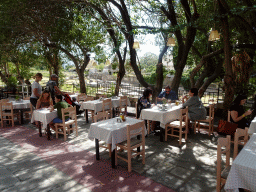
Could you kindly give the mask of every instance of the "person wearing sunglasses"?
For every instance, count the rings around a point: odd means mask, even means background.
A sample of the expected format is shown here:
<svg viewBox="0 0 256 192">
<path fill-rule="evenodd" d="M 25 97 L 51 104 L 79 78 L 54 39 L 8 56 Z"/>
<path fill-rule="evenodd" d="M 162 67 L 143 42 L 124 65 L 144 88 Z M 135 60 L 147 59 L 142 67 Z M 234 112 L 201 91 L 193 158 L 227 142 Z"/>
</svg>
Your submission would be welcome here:
<svg viewBox="0 0 256 192">
<path fill-rule="evenodd" d="M 157 103 L 162 104 L 162 101 L 165 99 L 173 101 L 171 102 L 175 102 L 175 100 L 179 100 L 178 99 L 177 95 L 175 91 L 171 90 L 170 86 L 166 86 L 164 91 L 162 91 L 159 95 L 157 99 Z"/>
</svg>

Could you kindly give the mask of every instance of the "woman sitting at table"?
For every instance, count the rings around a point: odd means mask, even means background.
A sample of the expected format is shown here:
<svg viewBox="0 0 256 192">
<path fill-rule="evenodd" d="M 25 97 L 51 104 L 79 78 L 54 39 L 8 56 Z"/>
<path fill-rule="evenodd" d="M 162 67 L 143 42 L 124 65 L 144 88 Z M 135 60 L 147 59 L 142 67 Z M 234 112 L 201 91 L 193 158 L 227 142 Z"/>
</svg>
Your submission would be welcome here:
<svg viewBox="0 0 256 192">
<path fill-rule="evenodd" d="M 62 114 L 61 109 L 63 108 L 67 108 L 71 106 L 67 103 L 68 102 L 62 101 L 62 95 L 56 95 L 55 98 L 55 103 L 56 103 L 50 110 L 51 113 L 54 109 L 57 109 L 57 117 L 53 119 L 53 121 L 49 123 L 49 125 L 54 131 L 55 129 L 55 128 L 54 124 L 57 123 L 62 123 Z M 70 118 L 66 117 L 65 121 L 66 121 Z"/>
<path fill-rule="evenodd" d="M 151 107 L 150 98 L 152 95 L 152 90 L 150 88 L 146 88 L 143 93 L 143 97 L 142 95 L 138 100 L 137 107 L 137 118 L 141 117 L 140 116 L 141 110 L 146 108 L 150 108 Z"/>
<path fill-rule="evenodd" d="M 50 92 L 48 90 L 44 90 L 42 94 L 38 100 L 36 105 L 36 109 L 45 108 L 49 108 L 47 107 L 53 106 L 53 102 L 51 96 L 50 97 Z"/>
<path fill-rule="evenodd" d="M 249 127 L 250 123 L 251 122 L 244 117 L 251 115 L 252 111 L 251 110 L 245 111 L 243 105 L 245 104 L 247 97 L 248 96 L 242 95 L 238 95 L 233 102 L 233 104 L 230 108 L 231 114 L 231 119 L 230 117 L 231 122 L 238 124 L 238 128 L 242 128 Z"/>
<path fill-rule="evenodd" d="M 188 94 L 190 98 L 184 103 L 184 99 L 185 101 L 187 98 L 187 96 L 182 97 L 183 107 L 184 108 L 188 106 L 188 115 L 189 121 L 188 121 L 189 123 L 191 119 L 193 121 L 198 120 L 202 120 L 206 119 L 206 114 L 207 114 L 206 110 L 201 101 L 200 97 L 198 95 L 198 89 L 196 88 L 191 88 Z"/>
</svg>

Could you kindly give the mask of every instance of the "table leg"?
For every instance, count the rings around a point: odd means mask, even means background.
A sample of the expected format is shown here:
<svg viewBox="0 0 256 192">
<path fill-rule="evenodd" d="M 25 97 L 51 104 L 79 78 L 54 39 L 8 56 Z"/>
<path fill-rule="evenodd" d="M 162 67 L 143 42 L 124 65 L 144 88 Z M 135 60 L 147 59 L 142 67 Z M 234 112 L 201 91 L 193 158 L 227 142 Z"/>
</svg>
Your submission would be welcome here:
<svg viewBox="0 0 256 192">
<path fill-rule="evenodd" d="M 99 140 L 97 139 L 95 139 L 96 155 L 96 160 L 100 160 L 99 149 Z"/>
<path fill-rule="evenodd" d="M 39 137 L 42 137 L 41 124 L 41 123 L 40 121 L 38 126 L 39 132 Z"/>
<path fill-rule="evenodd" d="M 140 147 L 137 147 L 137 152 L 140 152 Z M 140 140 L 140 135 L 139 136 L 138 134 L 137 139 Z"/>
<path fill-rule="evenodd" d="M 116 112 L 114 107 L 113 106 L 112 113 L 112 117 L 115 118 L 115 112 Z"/>
<path fill-rule="evenodd" d="M 85 111 L 86 123 L 89 123 L 88 118 L 88 110 L 86 109 Z"/>
<path fill-rule="evenodd" d="M 24 122 L 23 117 L 23 110 L 21 108 L 20 112 L 21 124 L 25 123 Z"/>
<path fill-rule="evenodd" d="M 112 168 L 115 169 L 116 168 L 115 161 L 115 149 L 114 149 L 111 154 L 111 158 Z"/>
<path fill-rule="evenodd" d="M 51 135 L 50 131 L 50 127 L 48 123 L 47 128 L 47 139 L 50 140 L 50 133 Z"/>
<path fill-rule="evenodd" d="M 164 130 L 161 126 L 160 128 L 160 142 L 163 142 L 164 138 L 163 140 L 164 136 Z"/>
</svg>

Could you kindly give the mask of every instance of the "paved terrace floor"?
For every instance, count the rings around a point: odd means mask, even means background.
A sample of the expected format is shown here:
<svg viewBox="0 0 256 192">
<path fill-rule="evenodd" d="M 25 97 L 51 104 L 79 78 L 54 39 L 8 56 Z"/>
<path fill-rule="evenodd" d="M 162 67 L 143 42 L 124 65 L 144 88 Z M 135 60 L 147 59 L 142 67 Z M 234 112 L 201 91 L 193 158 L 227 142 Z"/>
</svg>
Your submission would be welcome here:
<svg viewBox="0 0 256 192">
<path fill-rule="evenodd" d="M 87 124 L 83 116 L 78 116 L 79 134 L 77 138 L 74 133 L 69 136 L 65 143 L 62 136 L 57 140 L 53 134 L 52 140 L 48 141 L 45 136 L 40 138 L 37 130 L 35 126 L 29 123 L 22 126 L 18 126 L 0 129 L 0 191 L 6 192 L 19 191 L 49 191 L 53 192 L 58 191 L 143 191 L 193 191 L 198 192 L 202 191 L 207 192 L 215 191 L 216 185 L 216 169 L 217 135 L 209 137 L 207 133 L 200 133 L 188 135 L 188 141 L 179 147 L 177 139 L 168 138 L 168 142 L 160 142 L 159 137 L 152 134 L 146 138 L 146 165 L 141 164 L 141 157 L 133 159 L 131 173 L 127 173 L 127 164 L 121 160 L 118 160 L 118 167 L 114 171 L 111 167 L 110 157 L 105 149 L 100 149 L 101 161 L 95 161 L 95 142 L 88 139 L 88 134 L 91 123 Z"/>
</svg>

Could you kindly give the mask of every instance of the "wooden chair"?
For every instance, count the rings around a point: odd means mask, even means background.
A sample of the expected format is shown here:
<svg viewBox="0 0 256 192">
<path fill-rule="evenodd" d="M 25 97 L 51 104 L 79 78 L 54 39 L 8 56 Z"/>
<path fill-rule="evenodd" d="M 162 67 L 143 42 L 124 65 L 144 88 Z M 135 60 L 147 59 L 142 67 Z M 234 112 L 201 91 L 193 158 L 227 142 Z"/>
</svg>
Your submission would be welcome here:
<svg viewBox="0 0 256 192">
<path fill-rule="evenodd" d="M 63 108 L 61 109 L 62 115 L 62 123 L 55 123 L 56 138 L 58 138 L 58 134 L 63 134 L 64 136 L 64 141 L 66 141 L 67 137 L 67 131 L 69 135 L 71 130 L 75 130 L 76 132 L 76 136 L 78 136 L 78 128 L 77 123 L 76 108 L 74 107 L 69 107 L 67 108 Z M 69 120 L 65 121 L 66 117 L 69 117 Z"/>
<path fill-rule="evenodd" d="M 127 100 L 127 96 L 121 96 L 120 98 L 120 102 L 119 107 L 116 108 L 116 111 L 118 115 L 119 116 L 122 111 L 123 108 L 124 110 L 124 112 L 127 113 L 127 105 L 128 107 Z"/>
<path fill-rule="evenodd" d="M 128 164 L 128 171 L 131 172 L 131 159 L 136 156 L 141 155 L 142 155 L 142 163 L 145 164 L 145 133 L 144 122 L 140 122 L 133 125 L 127 125 L 127 140 L 118 144 L 115 145 L 121 149 L 117 150 L 117 148 L 115 154 L 116 166 L 117 164 L 117 160 L 118 158 L 123 160 L 127 162 Z M 128 155 L 128 158 L 125 158 L 118 155 L 118 152 L 124 151 L 122 150 L 126 150 Z M 142 135 L 141 140 L 136 139 L 136 135 L 137 137 L 138 135 Z M 140 151 L 134 149 L 136 149 L 141 146 L 142 146 L 142 150 Z M 136 154 L 131 154 L 134 153 Z"/>
<path fill-rule="evenodd" d="M 107 111 L 108 113 L 109 114 L 110 114 L 111 119 L 112 117 L 113 112 L 111 111 L 113 111 L 112 106 L 112 101 L 109 97 L 108 99 L 104 99 L 103 102 L 102 108 L 103 112 Z"/>
<path fill-rule="evenodd" d="M 13 104 L 11 103 L 5 102 L 0 103 L 2 104 L 1 107 L 2 105 L 1 110 L 1 114 L 2 124 L 4 121 L 8 121 L 12 123 L 12 126 L 14 126 L 14 117 L 16 117 L 19 121 L 20 125 L 21 123 L 20 115 L 19 111 L 15 112 L 14 112 L 13 108 Z"/>
<path fill-rule="evenodd" d="M 108 119 L 108 112 L 106 111 L 104 112 L 98 112 L 97 115 L 94 115 L 94 122 L 102 121 Z M 109 150 L 109 157 L 111 157 L 111 150 L 112 146 L 111 144 L 107 144 L 106 147 L 104 144 L 100 144 L 99 147 L 105 148 Z"/>
<path fill-rule="evenodd" d="M 180 117 L 178 121 L 173 121 L 165 125 L 165 141 L 167 141 L 167 136 L 179 137 L 179 145 L 181 145 L 182 139 L 182 135 L 185 134 L 185 141 L 187 140 L 188 126 L 188 107 L 187 107 L 184 109 L 180 110 Z M 178 132 L 179 134 L 180 135 L 175 135 L 174 132 Z M 171 130 L 171 133 L 168 133 L 169 130 Z"/>
<path fill-rule="evenodd" d="M 248 130 L 249 130 L 247 126 L 245 129 L 243 129 L 237 128 L 235 133 L 234 140 L 234 149 L 233 160 L 235 159 L 238 154 L 238 145 L 245 145 L 248 141 L 249 133 L 248 135 Z"/>
<path fill-rule="evenodd" d="M 78 103 L 80 103 L 86 101 L 87 95 L 84 93 L 82 93 L 78 95 L 77 98 Z"/>
<path fill-rule="evenodd" d="M 9 102 L 9 99 L 1 99 L 0 102 Z"/>
<path fill-rule="evenodd" d="M 226 138 L 220 138 L 218 139 L 217 150 L 217 182 L 216 191 L 219 192 L 220 192 L 224 185 L 225 185 L 228 175 L 229 172 L 231 167 L 230 164 L 230 138 L 232 138 L 228 134 Z M 221 166 L 222 159 L 221 157 L 223 153 L 226 157 L 226 161 L 225 166 L 223 170 L 221 169 L 222 165 Z M 225 148 L 224 150 L 222 149 Z"/>
<path fill-rule="evenodd" d="M 23 100 L 30 100 L 30 97 L 24 97 Z"/>
<path fill-rule="evenodd" d="M 28 110 L 26 110 L 23 112 L 25 117 L 24 119 L 29 120 L 32 118 L 33 110 L 33 106 L 30 102 L 30 106 Z"/>
<path fill-rule="evenodd" d="M 195 122 L 194 132 L 196 135 L 196 129 L 199 133 L 200 131 L 200 129 L 208 130 L 209 132 L 209 137 L 213 132 L 214 118 L 214 114 L 215 106 L 216 105 L 213 104 L 209 105 L 209 116 L 207 116 L 205 120 L 197 120 L 197 122 Z M 206 126 L 208 125 L 203 125 L 209 128 L 203 128 L 199 127 L 201 126 L 200 122 L 207 123 L 210 125 Z M 196 125 L 197 123 L 197 127 Z"/>
<path fill-rule="evenodd" d="M 227 121 L 230 122 L 231 112 L 232 111 L 228 111 L 228 117 Z"/>
</svg>

